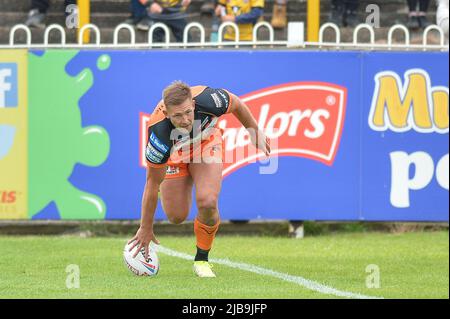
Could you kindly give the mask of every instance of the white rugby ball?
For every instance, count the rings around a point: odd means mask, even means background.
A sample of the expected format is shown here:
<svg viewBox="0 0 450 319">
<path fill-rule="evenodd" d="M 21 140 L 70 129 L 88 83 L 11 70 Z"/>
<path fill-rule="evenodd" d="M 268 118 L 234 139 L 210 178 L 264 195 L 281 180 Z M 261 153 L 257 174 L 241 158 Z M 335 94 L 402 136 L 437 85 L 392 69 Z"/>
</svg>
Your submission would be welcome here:
<svg viewBox="0 0 450 319">
<path fill-rule="evenodd" d="M 144 256 L 145 252 L 144 248 L 133 258 L 134 253 L 138 247 L 137 245 L 133 250 L 129 251 L 130 248 L 133 244 L 133 242 L 125 245 L 123 253 L 123 257 L 125 264 L 130 271 L 136 275 L 141 276 L 156 276 L 159 271 L 159 259 L 157 255 L 155 247 L 149 246 L 149 252 L 147 260 Z"/>
</svg>

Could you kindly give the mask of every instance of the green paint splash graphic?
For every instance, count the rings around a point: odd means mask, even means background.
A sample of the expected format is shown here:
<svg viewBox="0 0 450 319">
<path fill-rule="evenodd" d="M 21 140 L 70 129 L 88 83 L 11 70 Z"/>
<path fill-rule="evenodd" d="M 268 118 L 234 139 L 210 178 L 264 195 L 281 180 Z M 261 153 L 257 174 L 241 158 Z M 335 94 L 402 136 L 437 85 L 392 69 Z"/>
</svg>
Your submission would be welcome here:
<svg viewBox="0 0 450 319">
<path fill-rule="evenodd" d="M 102 199 L 92 194 L 83 191 L 68 182 L 74 167 L 77 163 L 93 167 L 101 165 L 108 158 L 110 147 L 110 140 L 107 131 L 99 126 L 82 127 L 82 118 L 78 103 L 81 97 L 92 87 L 94 79 L 91 70 L 85 69 L 74 77 L 67 74 L 65 70 L 66 65 L 79 51 L 46 51 L 41 57 L 30 53 L 29 58 L 29 205 L 29 218 L 37 214 L 51 202 L 56 203 L 61 219 L 105 219 L 106 206 Z M 98 69 L 106 70 L 110 64 L 110 56 L 104 55 L 97 60 Z"/>
</svg>

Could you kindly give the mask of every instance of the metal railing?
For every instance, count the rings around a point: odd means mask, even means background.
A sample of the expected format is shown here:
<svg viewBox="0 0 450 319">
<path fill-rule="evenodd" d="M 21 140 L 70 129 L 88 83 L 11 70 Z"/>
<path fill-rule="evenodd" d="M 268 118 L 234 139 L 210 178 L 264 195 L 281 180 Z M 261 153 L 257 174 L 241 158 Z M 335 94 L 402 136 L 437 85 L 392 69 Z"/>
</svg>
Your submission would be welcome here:
<svg viewBox="0 0 450 319">
<path fill-rule="evenodd" d="M 392 43 L 393 39 L 393 35 L 396 30 L 401 30 L 404 32 L 405 38 L 405 44 L 408 48 L 410 45 L 410 34 L 409 29 L 408 29 L 403 25 L 399 25 L 399 24 L 392 27 L 391 27 L 388 33 L 388 40 L 389 50 L 391 50 Z"/>
<path fill-rule="evenodd" d="M 189 42 L 189 32 L 192 28 L 196 28 L 199 29 L 200 33 L 200 42 L 201 44 L 205 44 L 206 42 L 206 33 L 204 28 L 200 23 L 196 22 L 191 22 L 193 23 L 190 23 L 185 27 L 183 35 L 183 41 L 184 47 L 188 47 L 187 46 Z"/>
<path fill-rule="evenodd" d="M 136 32 L 132 26 L 125 24 L 119 24 L 114 30 L 112 43 L 102 43 L 101 31 L 95 24 L 84 25 L 79 32 L 78 43 L 67 43 L 65 30 L 62 26 L 55 24 L 49 25 L 44 32 L 44 40 L 42 44 L 32 44 L 32 32 L 26 25 L 18 24 L 11 28 L 9 35 L 9 44 L 0 45 L 0 49 L 17 48 L 43 49 L 52 48 L 134 48 L 167 48 L 210 47 L 214 48 L 231 47 L 239 48 L 258 47 L 294 47 L 285 40 L 275 40 L 275 33 L 273 28 L 268 22 L 258 22 L 253 29 L 253 41 L 239 41 L 239 28 L 234 22 L 223 22 L 218 29 L 218 42 L 207 42 L 205 38 L 206 32 L 204 26 L 197 22 L 191 22 L 185 28 L 182 42 L 176 43 L 170 42 L 170 29 L 163 23 L 153 24 L 148 32 L 147 43 L 136 43 Z M 387 38 L 385 43 L 375 43 L 375 29 L 367 24 L 360 24 L 353 31 L 353 42 L 341 42 L 341 31 L 337 25 L 330 23 L 326 23 L 319 28 L 319 42 L 306 42 L 296 43 L 295 48 L 316 48 L 323 49 L 328 48 L 339 49 L 390 50 L 421 50 L 426 51 L 433 50 L 448 51 L 448 44 L 445 44 L 445 36 L 443 30 L 436 25 L 429 26 L 424 30 L 421 44 L 411 44 L 411 38 L 409 30 L 403 25 L 399 24 L 392 26 L 389 30 Z M 153 43 L 153 34 L 159 27 L 165 32 L 165 43 Z M 95 43 L 82 44 L 83 34 L 88 30 L 93 30 L 95 34 Z M 61 35 L 61 43 L 49 43 L 50 31 L 58 30 Z M 119 32 L 127 28 L 131 38 L 128 43 L 119 43 Z M 200 41 L 195 42 L 189 41 L 189 31 L 194 28 L 198 29 L 200 34 Z M 405 38 L 404 43 L 393 43 L 394 33 L 399 30 L 403 31 Z M 439 34 L 439 44 L 428 44 L 428 35 L 433 31 Z M 360 32 L 365 30 L 369 32 L 370 38 L 369 43 L 361 43 L 358 39 Z M 15 43 L 15 36 L 18 31 L 25 31 L 26 39 L 24 44 Z M 267 28 L 269 35 L 269 40 L 258 40 L 258 31 L 262 28 Z M 234 29 L 235 39 L 230 41 L 224 39 L 225 30 L 230 27 Z M 325 31 L 332 29 L 335 35 L 335 41 L 328 42 L 324 40 Z"/>
<path fill-rule="evenodd" d="M 135 40 L 136 36 L 135 37 L 135 32 L 134 28 L 131 25 L 123 23 L 121 24 L 120 24 L 115 28 L 113 36 L 113 44 L 115 45 L 119 45 L 119 39 L 118 41 L 119 33 L 122 29 L 126 29 L 128 30 L 130 34 L 131 40 L 130 44 L 133 45 L 135 44 Z"/>
<path fill-rule="evenodd" d="M 96 36 L 96 46 L 99 47 L 101 42 L 101 33 L 99 29 L 96 25 L 92 24 L 86 24 L 80 29 L 78 39 L 78 45 L 81 46 L 85 45 L 83 42 L 84 34 L 86 30 L 91 29 L 95 32 Z M 11 38 L 10 41 L 11 43 Z"/>
</svg>

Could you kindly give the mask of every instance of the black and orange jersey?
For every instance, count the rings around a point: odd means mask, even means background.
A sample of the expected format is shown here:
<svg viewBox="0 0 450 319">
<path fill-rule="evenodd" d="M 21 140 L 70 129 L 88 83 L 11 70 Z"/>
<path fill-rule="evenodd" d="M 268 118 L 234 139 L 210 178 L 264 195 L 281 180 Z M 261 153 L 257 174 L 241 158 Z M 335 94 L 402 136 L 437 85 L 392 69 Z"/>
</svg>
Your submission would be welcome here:
<svg viewBox="0 0 450 319">
<path fill-rule="evenodd" d="M 230 112 L 234 106 L 232 97 L 227 90 L 221 89 L 215 89 L 204 86 L 195 86 L 191 88 L 192 95 L 195 102 L 194 117 L 194 126 L 189 135 L 180 133 L 168 118 L 166 118 L 163 112 L 165 108 L 163 101 L 160 101 L 151 116 L 148 131 L 148 141 L 145 154 L 149 166 L 154 167 L 162 167 L 168 162 L 173 150 L 178 150 L 186 146 L 190 146 L 209 138 L 211 132 L 215 129 L 220 116 Z"/>
</svg>

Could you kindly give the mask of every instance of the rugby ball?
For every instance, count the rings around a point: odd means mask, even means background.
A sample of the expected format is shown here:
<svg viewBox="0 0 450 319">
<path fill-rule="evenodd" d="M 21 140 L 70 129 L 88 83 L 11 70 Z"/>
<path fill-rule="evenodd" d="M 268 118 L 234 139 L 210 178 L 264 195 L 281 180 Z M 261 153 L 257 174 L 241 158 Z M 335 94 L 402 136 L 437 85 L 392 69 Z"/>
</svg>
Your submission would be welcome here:
<svg viewBox="0 0 450 319">
<path fill-rule="evenodd" d="M 123 258 L 126 266 L 131 272 L 138 276 L 156 276 L 159 271 L 159 259 L 156 252 L 156 248 L 151 246 L 150 244 L 148 257 L 149 258 L 145 259 L 145 250 L 143 247 L 140 252 L 133 258 L 134 253 L 138 247 L 136 246 L 133 250 L 129 251 L 130 247 L 133 245 L 133 241 L 129 244 L 127 243 L 124 248 L 123 254 Z"/>
</svg>

